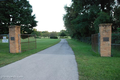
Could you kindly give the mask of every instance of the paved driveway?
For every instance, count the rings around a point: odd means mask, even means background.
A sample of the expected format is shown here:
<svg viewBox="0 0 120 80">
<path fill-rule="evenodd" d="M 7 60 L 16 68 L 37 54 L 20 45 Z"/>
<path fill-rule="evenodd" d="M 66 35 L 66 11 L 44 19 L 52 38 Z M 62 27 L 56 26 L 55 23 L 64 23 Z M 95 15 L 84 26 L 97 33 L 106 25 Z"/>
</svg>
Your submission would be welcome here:
<svg viewBox="0 0 120 80">
<path fill-rule="evenodd" d="M 20 60 L 8 65 L 1 68 L 0 69 L 0 80 L 78 80 L 78 74 L 77 65 L 74 54 L 71 48 L 68 44 L 66 40 L 64 39 L 62 39 L 61 42 L 51 47 L 37 53 L 27 57 L 21 60 Z"/>
</svg>

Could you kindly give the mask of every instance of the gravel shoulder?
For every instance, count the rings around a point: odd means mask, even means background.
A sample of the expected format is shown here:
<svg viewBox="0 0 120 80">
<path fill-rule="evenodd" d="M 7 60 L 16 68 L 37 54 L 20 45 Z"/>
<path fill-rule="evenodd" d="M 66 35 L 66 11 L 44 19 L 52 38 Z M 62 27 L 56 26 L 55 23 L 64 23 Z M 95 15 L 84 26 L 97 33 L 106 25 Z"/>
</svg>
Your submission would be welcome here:
<svg viewBox="0 0 120 80">
<path fill-rule="evenodd" d="M 21 60 L 15 62 L 6 66 L 0 68 L 0 80 L 78 80 L 78 73 L 77 64 L 76 62 L 74 53 L 71 48 L 68 44 L 66 40 L 65 39 L 61 39 L 61 40 L 62 41 L 57 44 L 51 47 L 37 53 L 27 57 Z"/>
</svg>

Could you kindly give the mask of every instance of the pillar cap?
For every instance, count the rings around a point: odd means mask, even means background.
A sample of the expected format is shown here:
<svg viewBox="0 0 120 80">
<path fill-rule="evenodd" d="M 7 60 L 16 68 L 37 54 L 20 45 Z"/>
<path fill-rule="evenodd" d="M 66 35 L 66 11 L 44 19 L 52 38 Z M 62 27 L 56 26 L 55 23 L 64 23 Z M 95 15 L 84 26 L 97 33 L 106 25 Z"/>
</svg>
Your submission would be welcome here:
<svg viewBox="0 0 120 80">
<path fill-rule="evenodd" d="M 101 23 L 103 24 L 99 24 L 99 28 L 100 27 L 112 26 L 112 23 Z"/>
<path fill-rule="evenodd" d="M 7 27 L 12 28 L 18 27 L 19 28 L 22 26 L 15 25 L 11 25 Z"/>
</svg>

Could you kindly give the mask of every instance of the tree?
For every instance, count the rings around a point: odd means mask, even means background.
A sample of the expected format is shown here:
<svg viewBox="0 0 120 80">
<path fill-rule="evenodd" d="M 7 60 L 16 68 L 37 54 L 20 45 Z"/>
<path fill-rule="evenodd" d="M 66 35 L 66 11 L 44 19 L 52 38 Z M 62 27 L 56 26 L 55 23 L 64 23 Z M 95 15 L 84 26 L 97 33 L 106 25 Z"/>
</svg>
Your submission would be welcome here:
<svg viewBox="0 0 120 80">
<path fill-rule="evenodd" d="M 32 35 L 33 34 L 37 36 L 40 36 L 40 32 L 38 31 L 36 30 L 38 29 L 33 29 Z"/>
<path fill-rule="evenodd" d="M 72 5 L 70 7 L 66 6 L 64 7 L 66 11 L 66 13 L 63 18 L 65 26 L 67 30 L 72 38 L 77 38 L 79 39 L 81 37 L 86 37 L 91 36 L 91 34 L 99 33 L 97 32 L 99 31 L 98 28 L 99 26 L 98 25 L 102 23 L 106 23 L 110 22 L 111 23 L 115 23 L 114 26 L 116 23 L 113 21 L 116 20 L 118 21 L 118 16 L 117 14 L 117 18 L 113 16 L 113 13 L 115 4 L 114 0 L 72 0 Z M 115 10 L 119 12 L 120 10 Z M 118 1 L 120 0 L 116 0 Z"/>
<path fill-rule="evenodd" d="M 120 6 L 116 6 L 114 10 L 114 25 L 113 29 L 114 27 L 113 31 L 116 31 L 118 27 L 119 29 L 120 27 Z"/>
<path fill-rule="evenodd" d="M 50 37 L 57 37 L 57 32 L 50 32 Z"/>
<path fill-rule="evenodd" d="M 99 26 L 98 25 L 102 23 L 111 23 L 112 21 L 111 22 L 111 17 L 106 13 L 105 12 L 101 12 L 100 14 L 99 12 L 99 15 L 94 22 L 94 25 L 96 33 L 99 33 Z"/>
<path fill-rule="evenodd" d="M 42 31 L 42 36 L 45 37 L 49 37 L 49 32 L 47 31 Z"/>
<path fill-rule="evenodd" d="M 32 15 L 32 7 L 27 0 L 8 0 L 6 1 L 0 2 L 0 34 L 4 34 L 4 33 L 8 34 L 8 26 L 11 25 L 17 25 L 21 26 L 21 33 L 29 34 L 33 32 L 33 27 L 37 26 L 37 21 L 35 19 L 35 15 Z"/>
<path fill-rule="evenodd" d="M 62 36 L 63 37 L 68 35 L 68 32 L 65 30 L 61 30 L 60 32 L 60 36 Z"/>
</svg>

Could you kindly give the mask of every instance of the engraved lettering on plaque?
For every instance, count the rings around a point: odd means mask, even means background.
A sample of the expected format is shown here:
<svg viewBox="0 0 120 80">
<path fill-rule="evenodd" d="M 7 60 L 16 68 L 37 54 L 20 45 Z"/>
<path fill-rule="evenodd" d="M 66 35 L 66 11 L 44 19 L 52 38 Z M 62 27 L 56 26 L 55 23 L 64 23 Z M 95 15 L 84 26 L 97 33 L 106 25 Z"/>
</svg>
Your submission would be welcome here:
<svg viewBox="0 0 120 80">
<path fill-rule="evenodd" d="M 103 41 L 109 41 L 109 37 L 103 37 Z"/>
<path fill-rule="evenodd" d="M 15 40 L 15 38 L 13 37 L 11 37 L 11 40 Z"/>
</svg>

